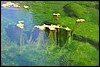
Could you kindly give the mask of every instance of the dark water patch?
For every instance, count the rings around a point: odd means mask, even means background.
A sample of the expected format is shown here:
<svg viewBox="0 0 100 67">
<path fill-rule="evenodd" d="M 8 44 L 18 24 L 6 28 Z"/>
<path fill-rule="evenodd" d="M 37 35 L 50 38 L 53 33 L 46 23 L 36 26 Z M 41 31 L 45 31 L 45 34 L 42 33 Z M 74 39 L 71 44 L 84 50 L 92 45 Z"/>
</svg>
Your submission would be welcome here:
<svg viewBox="0 0 100 67">
<path fill-rule="evenodd" d="M 87 42 L 94 46 L 98 51 L 99 49 L 99 42 L 96 42 L 88 38 L 81 36 L 79 36 L 75 34 L 73 34 L 73 38 L 74 40 L 78 40 L 78 41 L 86 43 Z"/>
</svg>

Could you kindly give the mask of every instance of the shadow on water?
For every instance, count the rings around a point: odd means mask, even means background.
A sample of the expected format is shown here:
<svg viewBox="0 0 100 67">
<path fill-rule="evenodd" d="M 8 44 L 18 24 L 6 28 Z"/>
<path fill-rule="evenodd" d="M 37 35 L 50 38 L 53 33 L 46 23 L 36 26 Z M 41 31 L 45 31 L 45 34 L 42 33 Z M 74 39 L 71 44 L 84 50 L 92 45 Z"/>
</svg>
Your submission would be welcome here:
<svg viewBox="0 0 100 67">
<path fill-rule="evenodd" d="M 94 46 L 98 51 L 99 49 L 99 42 L 96 42 L 88 38 L 82 37 L 84 36 L 79 36 L 75 34 L 73 34 L 73 39 L 76 40 L 83 42 L 87 42 Z"/>
</svg>

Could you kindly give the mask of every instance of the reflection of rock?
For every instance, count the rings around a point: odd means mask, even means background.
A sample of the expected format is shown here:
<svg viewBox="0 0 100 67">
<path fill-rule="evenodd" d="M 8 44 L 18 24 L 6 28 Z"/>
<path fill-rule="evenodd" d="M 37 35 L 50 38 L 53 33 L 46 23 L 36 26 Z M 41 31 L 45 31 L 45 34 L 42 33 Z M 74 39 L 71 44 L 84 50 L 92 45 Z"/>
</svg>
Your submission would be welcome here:
<svg viewBox="0 0 100 67">
<path fill-rule="evenodd" d="M 19 46 L 20 44 L 20 33 L 21 29 L 19 27 L 11 25 L 9 25 L 6 29 L 5 27 L 6 34 L 11 41 L 16 42 Z M 23 31 L 22 35 L 22 39 L 25 39 L 21 41 L 25 41 L 22 43 L 26 43 L 27 42 L 27 38 L 25 33 Z"/>
<path fill-rule="evenodd" d="M 35 42 L 39 39 L 36 39 L 40 37 L 41 39 L 40 35 L 41 36 L 40 30 L 38 28 L 32 29 L 34 30 L 24 31 L 18 27 L 17 26 L 9 25 L 5 30 L 7 35 L 10 40 L 16 42 L 19 46 L 21 44 L 25 44 L 29 42 L 29 43 L 33 44 L 33 42 Z M 46 35 L 44 35 L 42 40 L 46 40 Z M 45 33 L 45 32 L 44 31 L 44 33 Z M 21 42 L 20 43 L 20 41 L 21 41 Z"/>
<path fill-rule="evenodd" d="M 44 39 L 45 31 L 39 31 L 39 34 L 36 40 L 37 40 L 37 45 L 41 45 L 39 46 L 44 45 L 45 41 Z"/>
<path fill-rule="evenodd" d="M 32 44 L 37 41 L 43 42 L 41 41 L 43 40 L 44 42 L 47 38 L 46 34 L 45 36 L 46 33 L 44 32 L 40 32 L 42 31 L 37 28 L 32 29 L 34 30 L 26 31 L 21 31 L 23 30 L 19 28 L 19 27 L 11 25 L 10 25 L 6 28 L 5 29 L 6 33 L 8 37 L 12 42 L 16 42 L 18 45 L 23 44 L 29 43 L 28 42 L 28 41 Z M 43 38 L 43 39 L 42 40 L 42 38 Z M 20 43 L 20 41 L 21 41 L 21 42 Z"/>
<path fill-rule="evenodd" d="M 34 26 L 34 27 L 39 29 L 43 31 L 45 30 L 46 34 L 47 32 L 47 37 L 48 37 L 50 41 L 48 42 L 52 42 L 55 43 L 59 46 L 64 46 L 66 44 L 70 44 L 71 40 L 71 29 L 67 27 L 65 28 L 61 26 L 57 25 L 50 24 L 52 25 L 45 25 L 45 24 L 41 26 Z"/>
<path fill-rule="evenodd" d="M 53 25 L 50 26 L 46 25 L 48 26 L 44 25 L 42 26 L 46 28 L 43 30 L 42 30 L 39 28 L 35 28 L 32 30 L 28 31 L 24 31 L 18 27 L 17 26 L 9 25 L 8 28 L 5 29 L 7 35 L 11 41 L 14 41 L 18 44 L 24 44 L 28 43 L 33 44 L 33 43 L 42 44 L 46 43 L 48 41 L 49 44 L 53 44 L 51 43 L 56 44 L 59 46 L 64 46 L 64 44 L 69 44 L 71 40 L 71 29 L 67 28 L 69 27 L 66 28 L 60 27 Z"/>
<path fill-rule="evenodd" d="M 36 42 L 37 36 L 38 38 L 39 32 L 40 30 L 37 28 L 36 28 L 31 31 L 25 31 L 25 33 L 27 36 L 28 39 L 32 44 L 35 40 Z"/>
</svg>

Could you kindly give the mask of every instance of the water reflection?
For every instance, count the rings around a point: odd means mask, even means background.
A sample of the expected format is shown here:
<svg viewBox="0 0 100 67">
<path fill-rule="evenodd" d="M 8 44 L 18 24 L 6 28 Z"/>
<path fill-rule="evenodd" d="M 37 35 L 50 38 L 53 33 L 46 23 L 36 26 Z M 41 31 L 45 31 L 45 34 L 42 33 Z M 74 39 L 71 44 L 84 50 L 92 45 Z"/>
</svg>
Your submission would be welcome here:
<svg viewBox="0 0 100 67">
<path fill-rule="evenodd" d="M 20 31 L 22 30 L 15 25 L 17 24 L 19 20 L 24 20 L 24 24 L 23 22 L 24 26 L 23 33 L 22 35 L 24 40 L 24 44 L 27 43 L 28 39 L 28 38 L 31 36 L 27 34 L 28 33 L 31 34 L 30 31 L 32 30 L 32 26 L 34 26 L 34 24 L 33 24 L 35 21 L 35 19 L 31 17 L 33 17 L 30 11 L 29 12 L 25 12 L 22 8 L 14 8 L 13 6 L 7 7 L 2 7 L 1 5 L 1 19 L 2 23 L 1 21 L 2 26 L 1 27 L 2 32 L 1 33 L 8 37 L 8 40 L 12 41 L 13 43 L 13 41 L 17 43 L 19 46 L 20 42 Z M 7 3 L 6 2 L 6 1 L 2 1 L 1 4 Z M 26 30 L 28 32 L 26 33 Z"/>
<path fill-rule="evenodd" d="M 12 40 L 10 41 L 15 42 L 19 45 L 20 45 L 20 37 L 21 33 L 20 33 L 22 29 L 21 29 L 18 27 L 13 25 L 9 25 L 8 28 L 5 28 L 6 34 L 8 36 L 9 40 Z M 26 35 L 23 33 L 22 34 L 24 41 L 25 44 L 27 40 L 27 39 Z"/>
</svg>

